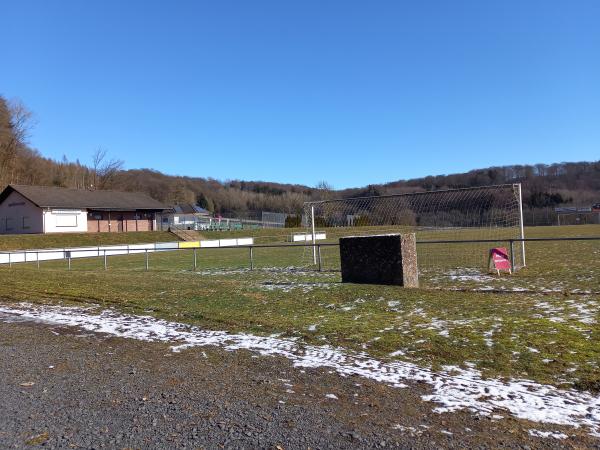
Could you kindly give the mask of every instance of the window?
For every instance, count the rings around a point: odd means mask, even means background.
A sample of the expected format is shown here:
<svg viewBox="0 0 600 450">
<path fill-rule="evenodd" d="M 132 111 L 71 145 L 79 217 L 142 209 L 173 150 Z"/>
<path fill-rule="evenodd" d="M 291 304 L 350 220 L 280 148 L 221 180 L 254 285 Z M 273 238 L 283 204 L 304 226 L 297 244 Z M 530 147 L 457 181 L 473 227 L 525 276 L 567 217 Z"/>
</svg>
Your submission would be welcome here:
<svg viewBox="0 0 600 450">
<path fill-rule="evenodd" d="M 73 215 L 62 214 L 54 216 L 56 217 L 56 227 L 77 227 L 77 215 Z"/>
<path fill-rule="evenodd" d="M 23 216 L 22 219 L 22 229 L 30 229 L 30 218 L 26 216 Z"/>
<path fill-rule="evenodd" d="M 13 230 L 14 226 L 14 219 L 10 218 L 6 218 L 6 231 L 8 231 Z"/>
</svg>

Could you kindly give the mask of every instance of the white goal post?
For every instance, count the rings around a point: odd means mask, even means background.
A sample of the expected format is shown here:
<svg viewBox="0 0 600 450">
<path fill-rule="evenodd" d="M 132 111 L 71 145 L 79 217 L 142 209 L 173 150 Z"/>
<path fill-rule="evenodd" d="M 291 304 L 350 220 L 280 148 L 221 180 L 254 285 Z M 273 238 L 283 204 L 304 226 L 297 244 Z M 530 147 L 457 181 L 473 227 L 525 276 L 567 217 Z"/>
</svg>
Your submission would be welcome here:
<svg viewBox="0 0 600 450">
<path fill-rule="evenodd" d="M 344 235 L 369 235 L 396 232 L 415 232 L 419 242 L 434 241 L 449 241 L 438 245 L 419 245 L 419 262 L 434 264 L 443 260 L 445 265 L 459 267 L 481 265 L 485 259 L 487 250 L 496 246 L 507 246 L 510 240 L 515 240 L 511 249 L 515 268 L 525 267 L 525 253 L 524 236 L 521 183 L 478 187 L 416 192 L 378 196 L 316 201 L 304 203 L 304 224 L 312 238 L 312 262 L 317 265 L 317 254 L 316 229 L 327 231 L 328 242 L 336 241 Z M 465 242 L 482 240 L 495 241 L 486 243 Z M 459 245 L 452 241 L 464 241 Z"/>
</svg>

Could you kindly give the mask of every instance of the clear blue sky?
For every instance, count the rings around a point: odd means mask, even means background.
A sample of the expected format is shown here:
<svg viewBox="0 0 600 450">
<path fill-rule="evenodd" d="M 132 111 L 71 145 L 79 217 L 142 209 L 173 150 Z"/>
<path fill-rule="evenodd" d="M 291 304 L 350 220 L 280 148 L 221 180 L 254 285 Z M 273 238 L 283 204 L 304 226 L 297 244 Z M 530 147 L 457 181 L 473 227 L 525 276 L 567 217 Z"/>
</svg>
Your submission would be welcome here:
<svg viewBox="0 0 600 450">
<path fill-rule="evenodd" d="M 278 181 L 313 185 L 323 179 L 340 188 L 499 165 L 600 159 L 600 0 L 492 1 L 328 1 L 324 0 L 154 1 L 37 1 L 21 0 L 2 3 L 0 35 L 1 48 L 0 95 L 19 98 L 36 113 L 37 124 L 30 143 L 48 157 L 88 160 L 99 145 L 126 162 L 126 168 L 148 167 L 172 174 L 234 179 Z"/>
</svg>

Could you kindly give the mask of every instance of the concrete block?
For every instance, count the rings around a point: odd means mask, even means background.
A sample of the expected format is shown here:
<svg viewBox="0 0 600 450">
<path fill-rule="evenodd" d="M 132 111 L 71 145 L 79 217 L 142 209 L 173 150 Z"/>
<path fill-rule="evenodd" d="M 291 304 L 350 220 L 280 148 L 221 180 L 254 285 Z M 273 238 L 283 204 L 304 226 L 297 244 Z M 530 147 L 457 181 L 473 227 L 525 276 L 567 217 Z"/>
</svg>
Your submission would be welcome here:
<svg viewBox="0 0 600 450">
<path fill-rule="evenodd" d="M 416 238 L 414 233 L 408 234 L 393 234 L 366 236 L 346 237 L 340 238 L 340 251 L 342 275 L 342 281 L 352 283 L 395 285 L 407 287 L 418 287 L 418 277 L 416 243 Z"/>
</svg>

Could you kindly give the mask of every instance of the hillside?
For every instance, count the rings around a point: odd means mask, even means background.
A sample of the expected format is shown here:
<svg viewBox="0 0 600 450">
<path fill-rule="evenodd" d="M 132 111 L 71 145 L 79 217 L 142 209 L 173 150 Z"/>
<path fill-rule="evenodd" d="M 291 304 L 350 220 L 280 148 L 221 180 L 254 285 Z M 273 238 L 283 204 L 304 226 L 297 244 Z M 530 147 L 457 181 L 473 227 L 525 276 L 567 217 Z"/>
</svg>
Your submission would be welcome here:
<svg viewBox="0 0 600 450">
<path fill-rule="evenodd" d="M 558 205 L 585 205 L 600 202 L 600 161 L 508 166 L 473 170 L 465 173 L 433 176 L 337 191 L 330 190 L 324 182 L 322 188 L 258 181 L 221 181 L 210 178 L 172 176 L 150 169 L 120 170 L 119 161 L 99 161 L 95 167 L 87 167 L 78 161 L 70 162 L 65 158 L 60 162 L 43 157 L 41 153 L 27 145 L 27 139 L 30 129 L 31 114 L 23 104 L 7 101 L 0 95 L 0 188 L 10 183 L 63 186 L 78 188 L 107 188 L 130 191 L 142 191 L 165 203 L 197 203 L 209 210 L 223 214 L 246 217 L 258 217 L 259 211 L 275 211 L 295 214 L 301 212 L 303 202 L 323 198 L 386 194 L 520 182 L 523 184 L 523 195 L 526 208 L 543 211 Z"/>
</svg>

